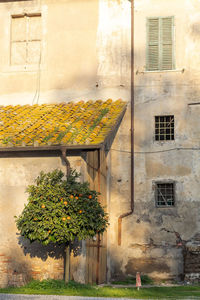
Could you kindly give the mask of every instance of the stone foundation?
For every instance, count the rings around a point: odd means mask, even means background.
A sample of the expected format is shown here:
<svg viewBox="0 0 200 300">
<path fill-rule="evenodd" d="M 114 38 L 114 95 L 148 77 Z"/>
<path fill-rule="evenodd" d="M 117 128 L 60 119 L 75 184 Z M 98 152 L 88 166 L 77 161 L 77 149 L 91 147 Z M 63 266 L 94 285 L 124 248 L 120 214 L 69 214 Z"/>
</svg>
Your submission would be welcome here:
<svg viewBox="0 0 200 300">
<path fill-rule="evenodd" d="M 21 261 L 17 262 L 11 257 L 1 253 L 0 256 L 0 288 L 11 286 L 15 286 L 17 287 L 22 286 L 29 282 L 32 279 L 41 280 L 50 278 L 53 279 L 63 279 L 64 274 L 64 270 L 63 259 L 54 260 L 50 258 L 45 261 L 45 262 L 38 259 L 31 259 L 31 263 L 28 256 L 23 262 Z"/>
<path fill-rule="evenodd" d="M 200 244 L 196 244 L 188 243 L 186 247 L 185 266 L 185 280 L 188 281 L 196 283 L 199 283 L 200 281 Z"/>
</svg>

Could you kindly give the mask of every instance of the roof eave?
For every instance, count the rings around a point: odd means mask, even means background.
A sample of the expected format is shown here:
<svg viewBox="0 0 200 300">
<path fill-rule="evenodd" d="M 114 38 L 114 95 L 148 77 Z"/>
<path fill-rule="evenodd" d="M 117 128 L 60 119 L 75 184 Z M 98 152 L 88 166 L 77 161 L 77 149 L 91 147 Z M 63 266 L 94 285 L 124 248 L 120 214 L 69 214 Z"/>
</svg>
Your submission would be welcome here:
<svg viewBox="0 0 200 300">
<path fill-rule="evenodd" d="M 16 147 L 0 147 L 0 152 L 19 152 L 38 151 L 54 151 L 63 149 L 70 150 L 95 150 L 100 149 L 103 147 L 104 143 L 100 143 L 102 144 L 78 145 L 65 145 L 47 146 L 40 146 L 34 147 L 34 146 Z"/>
<path fill-rule="evenodd" d="M 104 140 L 103 145 L 107 148 L 109 149 L 112 143 L 114 136 L 115 138 L 115 134 L 116 134 L 119 127 L 124 116 L 127 108 L 127 106 L 126 104 L 124 108 L 118 117 L 115 123 L 112 127 L 109 133 Z"/>
</svg>

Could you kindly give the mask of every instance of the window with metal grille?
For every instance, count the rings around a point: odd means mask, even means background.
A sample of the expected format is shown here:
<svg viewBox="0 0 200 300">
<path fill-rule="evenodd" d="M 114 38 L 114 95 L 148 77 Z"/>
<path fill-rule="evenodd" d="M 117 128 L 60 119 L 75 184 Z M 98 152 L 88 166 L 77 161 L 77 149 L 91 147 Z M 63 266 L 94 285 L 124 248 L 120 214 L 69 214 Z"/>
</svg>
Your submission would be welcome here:
<svg viewBox="0 0 200 300">
<path fill-rule="evenodd" d="M 174 117 L 173 115 L 169 115 L 167 116 L 155 116 L 155 140 L 158 141 L 174 140 Z"/>
<path fill-rule="evenodd" d="M 41 43 L 42 33 L 41 18 L 41 14 L 27 14 L 23 15 L 16 15 L 11 17 L 11 41 L 10 64 L 13 65 L 27 65 L 38 64 L 40 60 L 41 52 Z"/>
<path fill-rule="evenodd" d="M 156 200 L 156 206 L 165 206 L 163 207 L 170 206 L 174 206 L 175 201 L 174 192 L 174 183 L 156 183 L 156 191 L 155 195 L 156 197 L 155 202 Z"/>
<path fill-rule="evenodd" d="M 167 70 L 171 70 L 175 68 L 174 49 L 174 17 L 156 17 L 152 18 L 147 18 L 147 45 L 146 66 L 146 71 Z"/>
</svg>

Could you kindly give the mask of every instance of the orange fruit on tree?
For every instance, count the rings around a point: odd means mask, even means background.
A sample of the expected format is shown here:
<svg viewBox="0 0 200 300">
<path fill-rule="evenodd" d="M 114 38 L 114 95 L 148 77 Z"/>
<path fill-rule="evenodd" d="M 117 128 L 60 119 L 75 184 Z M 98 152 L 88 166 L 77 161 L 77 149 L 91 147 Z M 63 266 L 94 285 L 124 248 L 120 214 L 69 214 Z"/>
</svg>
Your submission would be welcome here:
<svg viewBox="0 0 200 300">
<path fill-rule="evenodd" d="M 35 218 L 33 219 L 36 221 L 39 219 Z"/>
<path fill-rule="evenodd" d="M 76 195 L 75 199 L 78 200 L 78 197 Z"/>
<path fill-rule="evenodd" d="M 45 208 L 45 205 L 43 203 L 41 207 L 44 208 Z"/>
<path fill-rule="evenodd" d="M 70 198 L 73 199 L 73 195 L 70 195 Z"/>
<path fill-rule="evenodd" d="M 64 205 L 67 205 L 69 203 L 66 201 L 64 201 Z"/>
<path fill-rule="evenodd" d="M 69 216 L 68 215 L 67 220 L 70 220 L 72 218 Z"/>
<path fill-rule="evenodd" d="M 61 219 L 64 221 L 67 219 L 64 217 Z"/>
<path fill-rule="evenodd" d="M 63 201 L 63 198 L 60 198 L 60 201 Z"/>
<path fill-rule="evenodd" d="M 83 196 L 81 195 L 83 194 L 79 194 L 79 197 Z"/>
<path fill-rule="evenodd" d="M 91 199 L 92 199 L 92 195 L 89 195 L 88 198 Z"/>
<path fill-rule="evenodd" d="M 80 215 L 82 212 L 82 210 L 79 210 Z"/>
<path fill-rule="evenodd" d="M 51 233 L 51 230 L 49 230 L 48 233 Z"/>
</svg>

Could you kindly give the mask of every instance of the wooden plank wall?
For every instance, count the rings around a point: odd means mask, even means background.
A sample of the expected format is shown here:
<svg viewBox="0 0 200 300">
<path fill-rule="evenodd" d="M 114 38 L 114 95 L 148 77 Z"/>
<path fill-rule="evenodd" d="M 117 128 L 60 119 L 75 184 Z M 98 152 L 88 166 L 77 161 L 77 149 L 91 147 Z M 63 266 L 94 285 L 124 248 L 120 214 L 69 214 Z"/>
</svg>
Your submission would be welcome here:
<svg viewBox="0 0 200 300">
<path fill-rule="evenodd" d="M 106 244 L 106 233 L 102 236 L 97 236 L 95 241 L 91 240 L 87 240 L 86 247 L 86 283 L 96 283 L 100 284 L 101 283 L 106 282 L 107 257 Z M 95 151 L 88 152 L 87 157 L 87 162 L 88 180 L 90 184 L 91 189 L 95 189 L 96 191 L 100 191 L 101 195 L 100 194 L 99 200 L 103 206 L 106 206 L 107 201 L 106 198 L 107 194 L 106 183 L 107 182 L 106 175 L 106 157 L 104 151 L 99 151 L 101 152 Z"/>
</svg>

